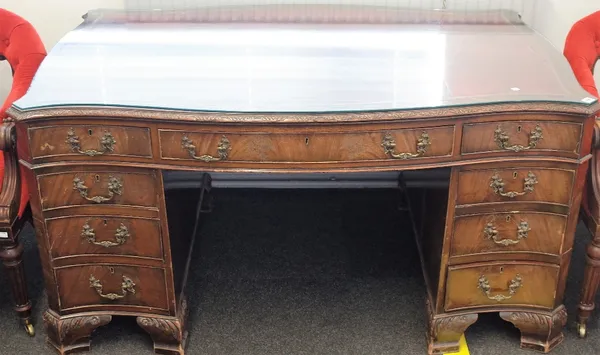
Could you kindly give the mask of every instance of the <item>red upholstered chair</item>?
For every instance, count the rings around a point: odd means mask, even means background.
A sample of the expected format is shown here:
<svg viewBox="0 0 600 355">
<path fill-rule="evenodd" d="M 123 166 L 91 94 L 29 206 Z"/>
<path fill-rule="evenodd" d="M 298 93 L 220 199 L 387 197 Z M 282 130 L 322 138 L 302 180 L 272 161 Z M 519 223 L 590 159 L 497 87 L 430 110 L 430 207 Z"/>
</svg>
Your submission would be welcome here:
<svg viewBox="0 0 600 355">
<path fill-rule="evenodd" d="M 580 337 L 585 337 L 587 321 L 595 307 L 594 302 L 600 282 L 600 155 L 600 124 L 597 120 L 595 129 L 593 153 L 582 203 L 580 216 L 594 237 L 587 249 L 586 265 L 582 290 L 578 311 L 578 332 Z M 574 24 L 567 37 L 565 45 L 564 54 L 569 62 L 580 85 L 591 95 L 600 98 L 594 79 L 593 73 L 594 67 L 600 56 L 600 10 L 582 19 Z"/>
<path fill-rule="evenodd" d="M 13 83 L 9 95 L 0 109 L 0 149 L 3 153 L 0 157 L 0 176 L 2 183 L 0 194 L 0 256 L 6 268 L 16 306 L 16 310 L 24 325 L 28 334 L 33 335 L 34 331 L 31 322 L 31 304 L 28 296 L 24 271 L 22 262 L 23 246 L 18 240 L 19 233 L 26 222 L 31 220 L 31 213 L 28 207 L 29 195 L 27 187 L 20 178 L 20 171 L 15 146 L 15 124 L 6 119 L 6 110 L 18 99 L 26 93 L 39 66 L 47 54 L 38 34 L 31 24 L 19 16 L 4 9 L 0 8 L 0 55 L 11 67 L 13 74 Z"/>
</svg>

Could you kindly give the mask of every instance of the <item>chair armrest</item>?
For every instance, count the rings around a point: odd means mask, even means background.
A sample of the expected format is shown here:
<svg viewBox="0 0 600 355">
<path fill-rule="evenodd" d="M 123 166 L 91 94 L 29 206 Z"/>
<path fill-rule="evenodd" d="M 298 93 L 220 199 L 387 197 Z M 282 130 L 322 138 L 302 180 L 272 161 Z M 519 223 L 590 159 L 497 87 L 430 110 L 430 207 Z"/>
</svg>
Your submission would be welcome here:
<svg viewBox="0 0 600 355">
<path fill-rule="evenodd" d="M 16 131 L 14 122 L 5 122 L 0 125 L 0 146 L 4 159 L 4 173 L 2 179 L 2 187 L 0 193 L 0 230 L 11 227 L 16 219 L 19 209 L 21 190 L 21 182 L 19 174 L 18 158 L 16 152 Z"/>
</svg>

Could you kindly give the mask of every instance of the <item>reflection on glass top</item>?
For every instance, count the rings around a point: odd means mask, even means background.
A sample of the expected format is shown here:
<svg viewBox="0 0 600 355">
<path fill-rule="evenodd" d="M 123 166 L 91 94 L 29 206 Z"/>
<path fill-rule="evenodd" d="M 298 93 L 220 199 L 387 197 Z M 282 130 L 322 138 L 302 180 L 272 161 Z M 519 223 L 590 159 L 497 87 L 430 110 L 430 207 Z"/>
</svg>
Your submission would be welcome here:
<svg viewBox="0 0 600 355">
<path fill-rule="evenodd" d="M 196 13 L 192 19 L 184 14 L 154 17 L 115 11 L 90 12 L 81 26 L 67 34 L 52 50 L 39 69 L 28 93 L 14 105 L 20 109 L 29 109 L 52 106 L 119 106 L 187 110 L 242 112 L 314 112 L 395 110 L 478 104 L 530 101 L 550 101 L 588 105 L 595 102 L 578 84 L 563 55 L 545 39 L 521 22 L 514 12 L 461 13 L 375 8 L 370 12 L 362 6 L 358 15 L 350 6 L 326 20 L 309 13 L 279 6 L 269 10 L 252 8 L 253 16 L 244 15 L 248 8 L 239 8 L 236 17 L 229 8 L 226 16 Z M 314 14 L 322 14 L 326 7 L 321 7 Z"/>
</svg>

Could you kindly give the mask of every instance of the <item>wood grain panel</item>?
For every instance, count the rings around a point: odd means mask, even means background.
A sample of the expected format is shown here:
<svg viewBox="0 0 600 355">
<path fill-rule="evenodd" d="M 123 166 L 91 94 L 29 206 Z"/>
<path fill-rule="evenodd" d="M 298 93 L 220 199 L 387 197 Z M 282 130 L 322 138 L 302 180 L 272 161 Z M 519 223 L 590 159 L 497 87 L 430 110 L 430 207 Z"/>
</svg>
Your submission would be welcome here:
<svg viewBox="0 0 600 355">
<path fill-rule="evenodd" d="M 547 213 L 525 212 L 507 212 L 503 213 L 482 214 L 458 217 L 455 219 L 454 230 L 450 252 L 451 257 L 479 254 L 488 259 L 497 257 L 488 253 L 510 253 L 517 252 L 550 254 L 559 256 L 567 221 L 567 216 Z M 529 229 L 526 233 L 522 233 L 523 238 L 519 238 L 519 229 L 520 225 L 522 230 Z M 488 224 L 497 232 L 495 239 L 492 234 Z"/>
<path fill-rule="evenodd" d="M 582 131 L 582 123 L 558 122 L 526 121 L 499 121 L 490 123 L 477 123 L 465 124 L 463 127 L 463 139 L 461 151 L 464 154 L 496 152 L 509 152 L 511 151 L 501 148 L 495 138 L 495 132 L 498 128 L 509 137 L 507 145 L 520 145 L 526 147 L 530 144 L 530 134 L 539 126 L 542 137 L 530 151 L 552 151 L 570 153 L 577 157 L 579 150 L 579 143 L 581 139 Z"/>
<path fill-rule="evenodd" d="M 462 171 L 459 175 L 457 205 L 503 202 L 523 202 L 527 201 L 552 203 L 565 205 L 569 205 L 575 174 L 575 170 L 566 170 L 522 167 L 518 168 L 484 169 L 480 170 Z M 528 192 L 521 196 L 505 197 L 496 193 L 491 185 L 493 177 L 497 174 L 504 184 L 503 191 L 520 193 L 525 192 L 525 181 L 528 177 L 530 172 L 534 175 L 537 183 L 533 185 L 533 191 Z"/>
<path fill-rule="evenodd" d="M 102 151 L 101 139 L 108 133 L 114 139 L 113 150 L 93 157 L 94 160 L 113 159 L 126 156 L 148 158 L 152 157 L 151 141 L 149 128 L 120 126 L 96 125 L 62 125 L 58 126 L 47 126 L 36 128 L 32 128 L 28 130 L 32 159 L 59 157 L 63 159 L 67 156 L 86 156 L 82 152 L 93 150 Z M 81 152 L 72 149 L 72 145 L 67 142 L 70 129 L 74 136 L 78 138 Z"/>
<path fill-rule="evenodd" d="M 96 305 L 121 305 L 154 308 L 163 310 L 168 309 L 167 290 L 165 279 L 165 270 L 158 268 L 153 268 L 116 265 L 79 265 L 56 269 L 55 271 L 59 289 L 61 309 L 67 310 L 79 307 L 92 307 Z M 90 280 L 92 276 L 101 282 L 103 294 L 113 293 L 119 295 L 125 294 L 124 298 L 112 300 L 101 297 L 95 288 L 91 287 Z M 133 281 L 135 293 L 128 292 L 124 293 L 122 289 L 123 277 L 127 277 Z"/>
<path fill-rule="evenodd" d="M 102 171 L 94 172 L 83 171 L 44 175 L 38 177 L 38 182 L 42 199 L 42 208 L 49 209 L 66 206 L 89 205 L 124 205 L 133 206 L 156 207 L 157 203 L 157 178 L 154 173 L 120 173 L 113 171 Z M 108 199 L 104 203 L 91 201 L 82 196 L 82 190 L 87 192 L 87 198 L 101 197 Z M 88 190 L 75 188 L 74 179 L 79 179 Z M 112 189 L 112 194 L 110 186 L 111 180 L 115 181 L 117 185 L 121 186 L 119 195 L 118 189 Z"/>
<path fill-rule="evenodd" d="M 560 267 L 556 265 L 536 264 L 510 264 L 487 264 L 471 266 L 450 266 L 448 271 L 445 305 L 445 311 L 451 311 L 470 308 L 491 306 L 495 307 L 520 306 L 527 306 L 550 309 L 554 309 L 554 302 Z M 490 299 L 490 297 L 501 296 L 510 297 L 509 286 L 519 275 L 522 279 L 521 286 L 517 288 L 511 298 L 501 301 Z M 481 277 L 485 278 L 490 287 L 489 296 L 479 286 Z"/>
<path fill-rule="evenodd" d="M 87 254 L 106 254 L 163 259 L 162 243 L 159 222 L 159 220 L 129 217 L 97 215 L 93 216 L 80 216 L 46 219 L 48 235 L 51 247 L 52 258 L 71 257 Z M 116 234 L 119 230 L 127 233 L 121 245 L 109 245 L 103 246 L 102 242 L 106 242 L 119 244 L 119 240 Z M 94 240 L 89 240 L 90 227 L 93 231 Z"/>
<path fill-rule="evenodd" d="M 429 157 L 451 156 L 453 151 L 454 130 L 453 126 L 427 128 L 353 133 L 317 133 L 309 132 L 302 134 L 234 133 L 223 132 L 205 133 L 182 131 L 160 130 L 160 143 L 161 155 L 163 159 L 178 160 L 194 160 L 186 149 L 182 148 L 182 141 L 184 134 L 192 141 L 196 148 L 196 155 L 206 154 L 217 157 L 217 147 L 222 137 L 226 137 L 232 145 L 226 160 L 245 162 L 323 162 L 384 160 L 393 158 L 385 154 L 382 144 L 385 134 L 390 134 L 396 144 L 396 152 L 417 153 L 417 142 L 424 131 L 429 135 L 431 143 L 423 155 L 412 160 L 425 159 Z"/>
</svg>

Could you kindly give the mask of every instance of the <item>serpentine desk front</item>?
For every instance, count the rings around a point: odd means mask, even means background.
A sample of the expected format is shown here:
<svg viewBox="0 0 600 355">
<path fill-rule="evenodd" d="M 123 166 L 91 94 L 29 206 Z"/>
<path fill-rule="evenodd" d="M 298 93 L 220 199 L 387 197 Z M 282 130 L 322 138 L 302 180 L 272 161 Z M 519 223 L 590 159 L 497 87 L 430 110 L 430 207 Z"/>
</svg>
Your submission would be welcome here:
<svg viewBox="0 0 600 355">
<path fill-rule="evenodd" d="M 271 19 L 288 21 L 269 24 L 268 16 L 261 16 L 263 23 L 222 21 L 177 23 L 165 18 L 132 21 L 120 13 L 96 12 L 88 14 L 84 24 L 64 37 L 42 65 L 28 94 L 14 105 L 4 129 L 16 140 L 18 154 L 32 192 L 31 201 L 49 305 L 44 317 L 49 342 L 60 353 L 89 348 L 91 331 L 110 322 L 112 315 L 136 316 L 138 324 L 152 335 L 156 352 L 183 355 L 186 336 L 186 276 L 191 260 L 176 255 L 174 248 L 183 238 L 170 232 L 164 188 L 166 172 L 288 174 L 305 173 L 395 172 L 440 168 L 449 169 L 449 185 L 443 189 L 418 189 L 409 195 L 427 290 L 429 354 L 456 351 L 461 334 L 484 312 L 496 312 L 521 330 L 521 346 L 547 352 L 560 342 L 567 317 L 563 301 L 574 236 L 590 154 L 594 120 L 600 105 L 580 88 L 561 54 L 511 13 L 455 14 L 444 11 L 426 13 L 426 21 L 411 21 L 412 12 L 360 11 L 363 23 L 322 23 L 288 7 L 283 17 L 276 14 L 286 6 L 277 6 Z M 205 174 L 202 192 L 209 192 L 211 178 Z"/>
</svg>

